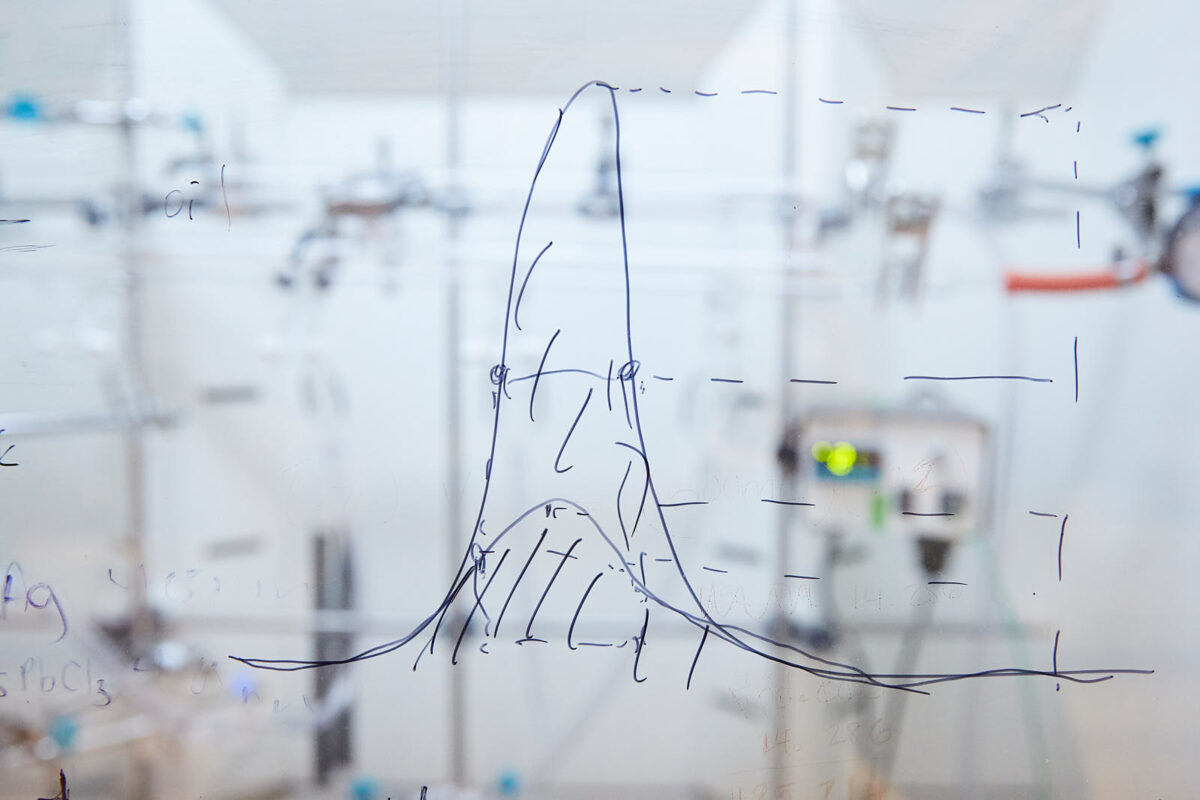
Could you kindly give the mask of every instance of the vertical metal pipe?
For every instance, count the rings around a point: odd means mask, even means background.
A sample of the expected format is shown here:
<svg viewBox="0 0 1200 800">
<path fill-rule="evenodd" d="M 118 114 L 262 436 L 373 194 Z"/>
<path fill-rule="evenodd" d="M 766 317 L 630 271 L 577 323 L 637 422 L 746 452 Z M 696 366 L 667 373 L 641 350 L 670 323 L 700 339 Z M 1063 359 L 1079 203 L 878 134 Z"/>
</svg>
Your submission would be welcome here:
<svg viewBox="0 0 1200 800">
<path fill-rule="evenodd" d="M 125 23 L 119 27 L 124 61 L 118 93 L 123 119 L 120 129 L 124 177 L 118 200 L 119 221 L 122 227 L 122 251 L 124 290 L 123 300 L 126 401 L 130 419 L 124 437 L 128 523 L 126 546 L 132 574 L 137 575 L 146 560 L 146 515 L 145 486 L 146 470 L 144 427 L 149 417 L 146 372 L 143 348 L 144 336 L 141 237 L 140 167 L 136 123 L 129 113 L 129 102 L 137 97 L 135 0 L 120 0 L 115 9 L 117 19 Z M 134 579 L 130 611 L 130 647 L 135 658 L 147 655 L 153 644 L 154 632 L 146 582 Z M 154 763 L 150 757 L 139 756 L 134 761 L 130 796 L 136 800 L 148 800 L 155 794 Z"/>
<path fill-rule="evenodd" d="M 793 294 L 796 236 L 796 154 L 798 91 L 797 68 L 798 0 L 785 0 L 783 87 L 783 116 L 781 128 L 781 165 L 783 189 L 780 212 L 785 267 L 782 271 L 780 299 L 780 393 L 778 429 L 781 437 L 787 435 L 792 422 L 793 408 L 790 379 L 794 364 L 793 336 L 798 322 Z M 788 727 L 787 693 L 790 668 L 777 661 L 774 666 L 773 681 L 775 690 L 773 719 L 776 736 Z M 790 519 L 787 506 L 779 506 L 776 528 L 776 574 L 783 576 L 790 559 Z M 782 796 L 787 762 L 785 748 L 777 746 L 772 750 L 772 768 L 777 796 Z M 778 577 L 776 595 L 781 605 L 775 612 L 774 638 L 782 642 L 787 635 L 782 600 L 787 590 L 786 579 Z M 794 499 L 794 478 L 781 461 L 778 467 L 779 482 L 784 499 Z M 781 660 L 791 654 L 779 646 L 775 653 Z"/>
<path fill-rule="evenodd" d="M 461 102 L 463 91 L 466 49 L 465 42 L 465 0 L 448 0 L 444 5 L 444 32 L 446 67 L 446 158 L 448 206 L 447 213 L 446 306 L 446 414 L 447 502 L 445 543 L 448 569 L 454 570 L 460 559 L 462 528 L 461 504 L 463 500 L 461 480 L 462 427 L 460 369 L 461 270 L 459 244 L 461 237 Z M 465 663 L 461 662 L 450 668 L 450 763 L 451 779 L 456 787 L 465 787 L 467 780 Z M 464 622 L 458 610 L 450 613 L 451 630 L 458 630 Z"/>
<path fill-rule="evenodd" d="M 124 436 L 127 489 L 126 496 L 128 519 L 127 550 L 134 574 L 145 561 L 145 460 L 143 427 L 149 416 L 143 347 L 144 327 L 142 304 L 141 214 L 139 192 L 139 166 L 135 122 L 126 115 L 121 126 L 123 170 L 125 175 L 119 200 L 120 223 L 122 227 L 122 276 L 124 283 L 124 333 L 126 401 L 130 419 Z M 145 655 L 153 636 L 145 582 L 134 580 L 132 594 L 131 621 L 132 646 L 136 657 Z M 122 5 L 125 63 L 119 95 L 124 109 L 129 100 L 136 97 L 136 82 L 133 74 L 134 46 L 133 1 L 126 0 Z"/>
</svg>

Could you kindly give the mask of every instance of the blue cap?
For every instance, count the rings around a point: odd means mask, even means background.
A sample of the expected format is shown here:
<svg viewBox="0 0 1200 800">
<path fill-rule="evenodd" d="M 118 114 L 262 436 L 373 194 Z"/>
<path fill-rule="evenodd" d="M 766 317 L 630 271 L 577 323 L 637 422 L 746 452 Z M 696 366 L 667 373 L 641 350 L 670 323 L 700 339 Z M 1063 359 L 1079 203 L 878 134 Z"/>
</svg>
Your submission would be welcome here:
<svg viewBox="0 0 1200 800">
<path fill-rule="evenodd" d="M 378 784 L 376 780 L 368 776 L 358 776 L 353 779 L 350 784 L 350 796 L 351 800 L 375 800 L 378 789 Z"/>
<path fill-rule="evenodd" d="M 68 714 L 54 718 L 49 727 L 49 736 L 62 751 L 70 751 L 73 747 L 79 727 L 74 717 Z"/>
<path fill-rule="evenodd" d="M 515 770 L 510 768 L 501 771 L 496 782 L 497 789 L 500 795 L 509 797 L 519 795 L 520 791 L 520 774 Z"/>
<path fill-rule="evenodd" d="M 29 121 L 35 121 L 41 119 L 43 115 L 43 109 L 34 95 L 25 93 L 13 93 L 6 104 L 6 112 L 11 118 Z"/>
<path fill-rule="evenodd" d="M 1151 127 L 1135 132 L 1132 136 L 1132 141 L 1136 146 L 1147 150 L 1154 146 L 1163 133 L 1160 127 Z"/>
<path fill-rule="evenodd" d="M 183 129 L 188 131 L 197 133 L 202 132 L 204 126 L 201 115 L 196 112 L 186 112 L 181 115 L 180 122 Z"/>
</svg>

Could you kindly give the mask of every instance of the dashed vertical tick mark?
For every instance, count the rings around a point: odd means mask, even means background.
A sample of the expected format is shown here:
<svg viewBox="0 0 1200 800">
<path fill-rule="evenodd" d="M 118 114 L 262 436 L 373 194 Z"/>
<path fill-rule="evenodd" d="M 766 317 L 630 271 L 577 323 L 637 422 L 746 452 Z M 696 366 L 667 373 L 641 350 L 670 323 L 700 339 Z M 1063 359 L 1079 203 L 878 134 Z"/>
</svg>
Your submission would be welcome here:
<svg viewBox="0 0 1200 800">
<path fill-rule="evenodd" d="M 1058 547 L 1058 579 L 1060 583 L 1062 580 L 1062 560 L 1063 544 L 1065 536 L 1065 530 L 1069 514 L 1064 514 L 1064 516 L 1060 528 L 1060 535 Z"/>
<path fill-rule="evenodd" d="M 1053 672 L 1057 675 L 1058 671 L 1057 662 L 1057 653 L 1061 631 L 1057 629 L 1054 643 L 1053 656 L 1052 655 Z M 1060 691 L 1061 685 L 1060 683 L 1056 683 L 1056 691 Z"/>
</svg>

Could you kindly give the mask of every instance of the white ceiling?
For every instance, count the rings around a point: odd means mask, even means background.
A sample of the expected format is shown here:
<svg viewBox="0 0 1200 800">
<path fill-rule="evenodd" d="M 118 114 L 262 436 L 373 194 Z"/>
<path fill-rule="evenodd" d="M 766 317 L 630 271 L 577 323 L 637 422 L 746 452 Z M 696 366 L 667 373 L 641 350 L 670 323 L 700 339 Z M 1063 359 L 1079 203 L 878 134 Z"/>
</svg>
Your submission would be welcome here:
<svg viewBox="0 0 1200 800">
<path fill-rule="evenodd" d="M 603 2 L 569 2 L 565 0 L 522 0 L 518 3 L 465 0 L 465 88 L 469 93 L 568 94 L 587 80 L 601 79 L 623 87 L 630 81 L 690 87 L 754 9 L 756 3 L 725 0 L 607 0 Z M 415 0 L 211 0 L 270 59 L 282 69 L 291 91 L 301 93 L 440 93 L 447 83 L 446 12 L 453 1 Z"/>
<path fill-rule="evenodd" d="M 943 96 L 1059 97 L 1071 88 L 1097 22 L 1107 7 L 1107 0 L 1005 0 L 987 3 L 959 0 L 853 0 L 845 21 L 876 51 L 896 90 L 910 96 L 937 94 Z"/>
<path fill-rule="evenodd" d="M 121 84 L 126 57 L 122 27 L 118 21 L 113 3 L 82 0 L 62 0 L 54 2 L 0 2 L 0 90 L 4 93 L 31 91 L 51 96 L 106 97 L 116 93 Z"/>
<path fill-rule="evenodd" d="M 765 19 L 776 20 L 780 10 L 768 0 L 607 0 L 598 3 L 574 0 L 460 0 L 465 10 L 465 89 L 475 94 L 567 94 L 589 79 L 603 79 L 618 85 L 696 86 L 703 73 L 760 8 L 772 9 Z M 860 38 L 875 53 L 898 94 L 976 97 L 981 95 L 1055 97 L 1069 90 L 1107 0 L 1007 0 L 993 4 L 953 0 L 856 0 L 811 6 L 800 0 L 802 17 L 829 8 L 836 19 L 825 20 Z M 452 0 L 206 0 L 281 70 L 289 90 L 298 93 L 438 94 L 447 83 L 446 14 Z M 52 3 L 0 0 L 0 90 L 32 89 L 49 95 L 106 96 L 117 93 L 122 80 L 124 27 L 115 1 L 61 0 Z M 145 13 L 170 14 L 170 7 L 146 2 Z"/>
</svg>

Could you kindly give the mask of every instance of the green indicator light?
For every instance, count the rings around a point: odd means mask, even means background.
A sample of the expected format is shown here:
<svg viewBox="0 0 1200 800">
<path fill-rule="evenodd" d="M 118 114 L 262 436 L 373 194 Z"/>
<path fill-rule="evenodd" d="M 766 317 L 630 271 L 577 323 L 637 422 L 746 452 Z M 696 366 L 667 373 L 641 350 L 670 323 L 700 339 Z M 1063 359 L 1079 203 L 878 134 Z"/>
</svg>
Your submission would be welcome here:
<svg viewBox="0 0 1200 800">
<path fill-rule="evenodd" d="M 857 457 L 857 452 L 853 445 L 846 442 L 838 442 L 828 454 L 825 463 L 830 472 L 839 477 L 847 475 L 852 471 Z"/>
</svg>

